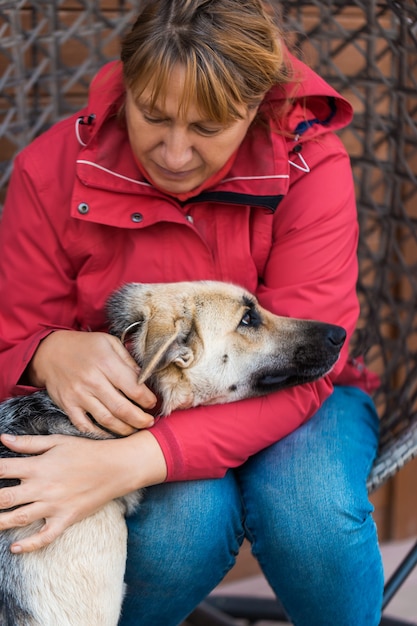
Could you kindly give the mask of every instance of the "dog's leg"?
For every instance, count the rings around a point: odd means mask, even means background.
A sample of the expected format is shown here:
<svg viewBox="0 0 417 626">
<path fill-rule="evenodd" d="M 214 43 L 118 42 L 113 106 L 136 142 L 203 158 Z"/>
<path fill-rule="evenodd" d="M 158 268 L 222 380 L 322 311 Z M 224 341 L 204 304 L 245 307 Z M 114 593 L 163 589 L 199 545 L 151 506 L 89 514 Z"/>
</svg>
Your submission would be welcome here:
<svg viewBox="0 0 417 626">
<path fill-rule="evenodd" d="M 113 501 L 92 516 L 70 527 L 55 542 L 43 549 L 32 553 L 7 557 L 5 566 L 12 569 L 16 578 L 16 586 L 8 585 L 9 597 L 4 596 L 4 602 L 11 605 L 4 607 L 4 614 L 12 614 L 10 626 L 117 626 L 123 597 L 127 532 L 124 515 L 125 508 L 120 501 Z M 11 575 L 10 569 L 3 574 L 5 578 Z"/>
</svg>

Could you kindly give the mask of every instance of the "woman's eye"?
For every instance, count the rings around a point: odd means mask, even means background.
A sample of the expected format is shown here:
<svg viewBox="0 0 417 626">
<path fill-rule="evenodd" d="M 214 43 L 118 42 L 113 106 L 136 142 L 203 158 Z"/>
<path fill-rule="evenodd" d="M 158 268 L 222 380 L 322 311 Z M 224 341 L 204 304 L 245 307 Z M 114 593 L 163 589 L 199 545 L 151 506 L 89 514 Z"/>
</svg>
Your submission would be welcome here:
<svg viewBox="0 0 417 626">
<path fill-rule="evenodd" d="M 156 118 L 146 115 L 144 115 L 144 117 L 145 121 L 151 124 L 160 124 L 164 122 L 165 120 L 162 118 Z"/>
<path fill-rule="evenodd" d="M 215 135 L 221 132 L 222 129 L 217 127 L 218 128 L 210 128 L 198 125 L 194 125 L 197 132 L 203 135 L 208 136 Z"/>
</svg>

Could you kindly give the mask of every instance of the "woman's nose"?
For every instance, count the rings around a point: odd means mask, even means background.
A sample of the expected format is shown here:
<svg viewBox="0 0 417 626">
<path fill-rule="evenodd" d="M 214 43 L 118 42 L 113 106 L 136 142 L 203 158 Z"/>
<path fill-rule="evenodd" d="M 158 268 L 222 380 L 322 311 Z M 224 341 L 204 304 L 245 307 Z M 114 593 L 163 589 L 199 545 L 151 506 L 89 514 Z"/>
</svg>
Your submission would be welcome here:
<svg viewBox="0 0 417 626">
<path fill-rule="evenodd" d="M 191 160 L 193 151 L 192 146 L 185 130 L 170 129 L 163 141 L 163 158 L 165 163 L 165 167 L 171 171 L 176 172 L 180 171 L 186 167 Z"/>
</svg>

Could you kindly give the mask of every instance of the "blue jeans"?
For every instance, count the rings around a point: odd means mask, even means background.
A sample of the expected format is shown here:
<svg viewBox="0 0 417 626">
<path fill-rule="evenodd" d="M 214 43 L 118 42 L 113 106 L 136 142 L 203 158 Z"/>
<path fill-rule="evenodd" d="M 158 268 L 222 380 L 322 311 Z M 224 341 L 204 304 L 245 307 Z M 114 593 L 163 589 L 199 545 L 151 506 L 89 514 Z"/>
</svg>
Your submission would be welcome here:
<svg viewBox="0 0 417 626">
<path fill-rule="evenodd" d="M 221 479 L 165 484 L 148 489 L 144 500 L 137 513 L 128 519 L 129 536 L 126 578 L 127 590 L 120 626 L 177 626 L 222 579 L 233 565 L 243 539 L 247 537 L 269 583 L 285 607 L 293 623 L 299 626 L 374 626 L 379 625 L 383 586 L 383 572 L 376 531 L 366 487 L 366 479 L 376 453 L 378 434 L 378 419 L 372 402 L 366 394 L 356 388 L 338 387 L 313 418 L 286 438 L 254 456 L 241 467 L 228 473 Z"/>
</svg>

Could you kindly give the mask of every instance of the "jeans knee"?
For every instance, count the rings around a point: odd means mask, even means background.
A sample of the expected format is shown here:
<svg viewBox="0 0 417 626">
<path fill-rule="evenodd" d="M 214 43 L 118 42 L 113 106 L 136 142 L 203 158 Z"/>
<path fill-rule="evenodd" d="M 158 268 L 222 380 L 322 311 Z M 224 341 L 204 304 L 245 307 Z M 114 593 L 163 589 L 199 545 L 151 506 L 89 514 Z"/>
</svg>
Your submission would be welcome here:
<svg viewBox="0 0 417 626">
<path fill-rule="evenodd" d="M 362 496 L 352 493 L 348 487 L 344 488 L 342 481 L 338 481 L 337 488 L 330 487 L 324 490 L 310 483 L 308 490 L 295 496 L 291 502 L 286 497 L 284 502 L 280 501 L 279 495 L 272 499 L 268 497 L 256 507 L 256 515 L 251 511 L 247 516 L 248 532 L 252 539 L 255 553 L 259 549 L 270 554 L 271 546 L 277 544 L 281 550 L 285 550 L 293 556 L 297 555 L 304 560 L 307 554 L 309 559 L 316 553 L 325 553 L 327 563 L 330 558 L 337 559 L 349 553 L 352 548 L 363 546 L 376 531 L 372 515 L 373 509 L 364 487 Z"/>
<path fill-rule="evenodd" d="M 248 532 L 253 543 L 253 551 L 271 586 L 283 603 L 294 624 L 314 626 L 354 624 L 358 626 L 373 626 L 379 623 L 383 584 L 383 571 L 375 524 L 371 514 L 372 506 L 368 504 L 359 506 L 343 494 L 330 493 L 319 501 L 310 498 L 298 503 L 290 509 L 270 506 L 271 515 L 258 519 Z"/>
<path fill-rule="evenodd" d="M 127 519 L 128 529 L 128 549 L 127 572 L 146 580 L 175 577 L 183 581 L 190 580 L 191 584 L 197 573 L 210 562 L 214 576 L 221 576 L 217 571 L 224 573 L 232 566 L 244 534 L 242 522 L 242 509 L 239 494 L 232 474 L 225 479 L 166 484 L 150 488 L 136 513 Z"/>
<path fill-rule="evenodd" d="M 379 623 L 383 584 L 382 563 L 372 511 L 366 488 L 366 478 L 376 453 L 378 417 L 366 394 L 355 390 L 341 388 L 336 390 L 317 414 L 291 435 L 255 456 L 237 472 L 240 481 L 246 512 L 246 523 L 253 550 L 271 586 L 283 603 L 294 623 L 312 626 L 338 625 L 373 626 Z"/>
<path fill-rule="evenodd" d="M 234 563 L 240 544 L 243 539 L 242 510 L 240 497 L 232 472 L 223 479 L 166 484 L 150 488 L 137 512 L 128 519 L 128 553 L 125 579 L 127 588 L 121 625 L 128 626 L 139 623 L 145 626 L 161 623 L 168 624 L 179 624 L 205 596 L 217 585 Z"/>
</svg>

